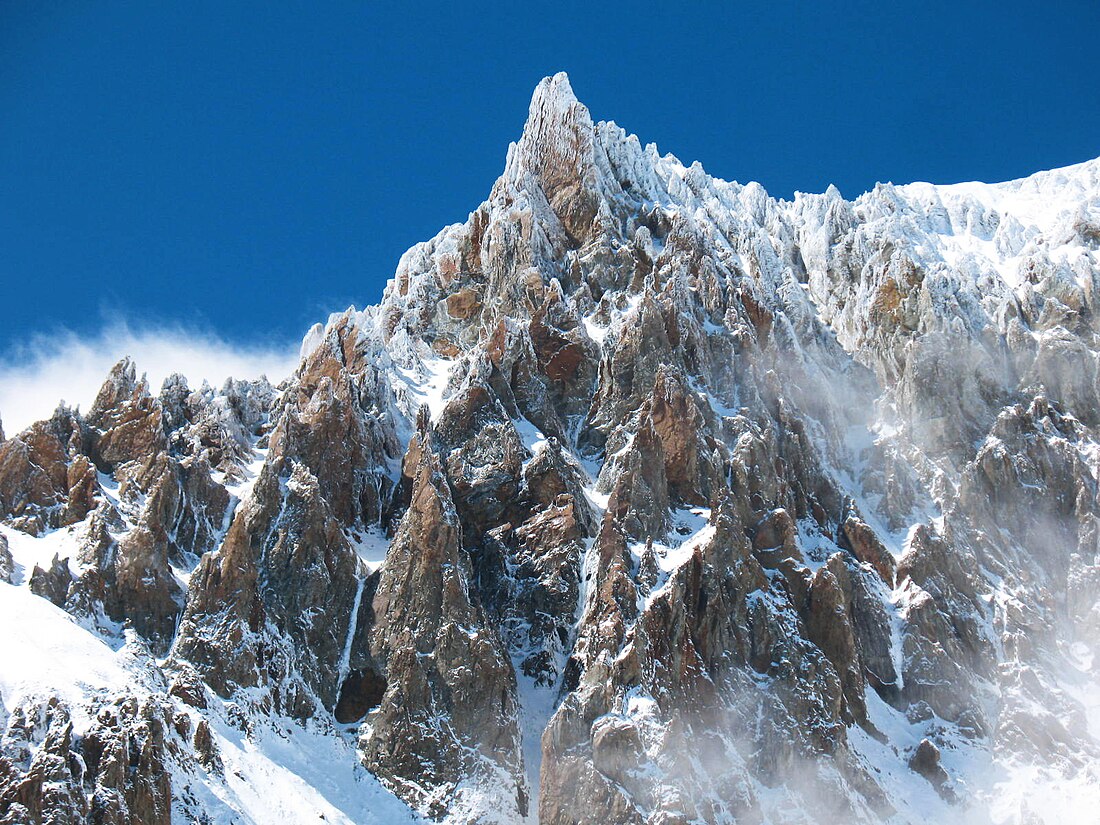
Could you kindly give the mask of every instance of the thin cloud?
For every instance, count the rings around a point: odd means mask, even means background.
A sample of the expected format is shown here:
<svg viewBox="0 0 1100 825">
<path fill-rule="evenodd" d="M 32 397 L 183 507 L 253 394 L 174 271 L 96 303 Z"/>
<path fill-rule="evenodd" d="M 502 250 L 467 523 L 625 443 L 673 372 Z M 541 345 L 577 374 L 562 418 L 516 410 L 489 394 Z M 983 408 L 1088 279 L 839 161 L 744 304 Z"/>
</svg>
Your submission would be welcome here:
<svg viewBox="0 0 1100 825">
<path fill-rule="evenodd" d="M 178 327 L 134 328 L 125 322 L 113 321 L 95 336 L 82 337 L 66 329 L 50 335 L 39 335 L 0 361 L 0 418 L 9 437 L 38 420 L 48 418 L 61 401 L 86 411 L 113 364 L 127 355 L 134 360 L 139 374 L 145 372 L 155 393 L 168 375 L 177 372 L 186 376 L 191 387 L 200 387 L 203 379 L 218 387 L 229 377 L 248 379 L 266 375 L 274 384 L 290 374 L 297 364 L 298 342 L 284 346 L 235 345 L 213 334 Z"/>
</svg>

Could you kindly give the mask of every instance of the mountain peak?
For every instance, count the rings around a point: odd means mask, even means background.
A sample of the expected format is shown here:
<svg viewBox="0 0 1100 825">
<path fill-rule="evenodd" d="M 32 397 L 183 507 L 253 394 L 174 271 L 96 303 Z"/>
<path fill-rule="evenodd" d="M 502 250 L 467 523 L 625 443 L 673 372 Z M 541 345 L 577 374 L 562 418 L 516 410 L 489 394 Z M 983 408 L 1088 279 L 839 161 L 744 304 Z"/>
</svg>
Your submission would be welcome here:
<svg viewBox="0 0 1100 825">
<path fill-rule="evenodd" d="M 566 72 L 560 72 L 540 81 L 533 92 L 527 120 L 519 144 L 520 153 L 539 167 L 542 157 L 571 147 L 579 149 L 582 142 L 590 150 L 594 125 L 588 109 L 576 97 Z M 531 171 L 537 170 L 528 166 Z"/>
<path fill-rule="evenodd" d="M 505 177 L 522 188 L 527 174 L 533 177 L 570 235 L 582 234 L 595 213 L 595 193 L 597 176 L 594 145 L 595 127 L 589 111 L 576 97 L 566 72 L 542 79 L 534 91 L 522 137 L 510 152 Z"/>
<path fill-rule="evenodd" d="M 566 109 L 579 102 L 573 90 L 567 73 L 563 71 L 544 78 L 538 83 L 533 93 L 529 110 L 532 114 L 550 104 Z"/>
</svg>

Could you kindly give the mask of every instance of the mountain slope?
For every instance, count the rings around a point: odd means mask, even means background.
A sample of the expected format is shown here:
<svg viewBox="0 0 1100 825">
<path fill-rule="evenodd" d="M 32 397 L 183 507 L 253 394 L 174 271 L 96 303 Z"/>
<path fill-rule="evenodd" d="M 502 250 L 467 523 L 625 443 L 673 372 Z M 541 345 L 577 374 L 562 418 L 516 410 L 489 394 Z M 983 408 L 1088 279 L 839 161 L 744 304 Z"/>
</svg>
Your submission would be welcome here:
<svg viewBox="0 0 1100 825">
<path fill-rule="evenodd" d="M 273 822 L 278 820 L 617 823 L 757 822 L 1053 822 L 1100 800 L 1100 683 L 1091 663 L 1100 638 L 1097 349 L 1094 292 L 1100 270 L 1100 160 L 1004 184 L 881 186 L 849 203 L 835 190 L 776 202 L 758 185 L 721 182 L 590 116 L 561 74 L 538 84 L 524 131 L 486 201 L 461 223 L 406 252 L 378 307 L 337 314 L 305 336 L 299 369 L 275 388 L 263 380 L 194 391 L 172 378 L 156 397 L 128 361 L 117 366 L 87 415 L 67 409 L 0 444 L 1 608 L 17 628 L 0 672 L 6 730 L 0 750 L 0 821 Z M 36 644 L 63 664 L 44 664 Z"/>
</svg>

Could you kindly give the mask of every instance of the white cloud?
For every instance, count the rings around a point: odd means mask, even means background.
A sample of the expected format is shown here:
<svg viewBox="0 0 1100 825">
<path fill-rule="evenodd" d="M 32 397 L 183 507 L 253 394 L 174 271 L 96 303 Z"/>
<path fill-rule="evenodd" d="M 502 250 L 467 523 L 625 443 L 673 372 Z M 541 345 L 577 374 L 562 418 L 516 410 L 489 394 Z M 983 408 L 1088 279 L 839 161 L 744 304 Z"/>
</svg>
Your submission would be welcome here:
<svg viewBox="0 0 1100 825">
<path fill-rule="evenodd" d="M 289 375 L 297 364 L 298 344 L 284 346 L 240 346 L 229 343 L 215 335 L 176 327 L 136 329 L 121 321 L 108 323 L 98 335 L 84 338 L 65 330 L 49 335 L 38 335 L 0 362 L 0 418 L 9 437 L 35 421 L 49 417 L 60 401 L 87 410 L 111 367 L 124 356 L 131 356 L 139 373 L 146 372 L 153 392 L 158 391 L 164 378 L 175 372 L 185 375 L 192 387 L 199 387 L 204 379 L 219 387 L 227 377 L 256 378 L 265 373 L 274 384 Z"/>
</svg>

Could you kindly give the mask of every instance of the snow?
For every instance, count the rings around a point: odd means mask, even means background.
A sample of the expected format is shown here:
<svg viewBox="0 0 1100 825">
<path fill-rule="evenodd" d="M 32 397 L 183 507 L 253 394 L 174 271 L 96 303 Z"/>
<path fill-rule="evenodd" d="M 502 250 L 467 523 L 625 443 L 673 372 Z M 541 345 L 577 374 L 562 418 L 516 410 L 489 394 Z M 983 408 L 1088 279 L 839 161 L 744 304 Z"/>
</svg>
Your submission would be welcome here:
<svg viewBox="0 0 1100 825">
<path fill-rule="evenodd" d="M 27 589 L 0 582 L 0 677 L 0 691 L 3 703 L 9 710 L 25 699 L 59 694 L 75 712 L 83 705 L 88 694 L 104 691 L 125 691 L 134 682 L 134 674 L 126 668 L 128 653 L 115 651 L 98 636 L 78 625 L 69 614 Z"/>
<path fill-rule="evenodd" d="M 117 509 L 121 506 L 119 498 L 119 484 L 112 476 L 97 470 L 96 473 L 101 492 L 106 499 Z"/>
<path fill-rule="evenodd" d="M 841 550 L 832 539 L 824 534 L 818 524 L 811 519 L 802 519 L 797 523 L 798 535 L 798 541 L 802 554 L 804 563 L 811 572 L 815 572 L 826 564 L 830 556 Z"/>
<path fill-rule="evenodd" d="M 958 812 L 944 801 L 929 782 L 908 768 L 908 757 L 925 736 L 929 722 L 910 724 L 905 716 L 885 703 L 873 689 L 865 692 L 869 722 L 886 737 L 888 742 L 880 741 L 858 725 L 848 728 L 848 740 L 853 751 L 860 756 L 890 796 L 892 803 L 908 817 L 902 821 L 913 822 L 912 816 L 919 816 L 919 821 L 944 822 L 956 821 Z M 949 764 L 952 758 L 949 752 L 941 748 L 944 764 Z"/>
<path fill-rule="evenodd" d="M 557 686 L 537 686 L 533 678 L 523 673 L 518 661 L 513 660 L 517 682 L 517 697 L 519 704 L 519 726 L 525 770 L 528 778 L 530 801 L 527 823 L 534 825 L 538 822 L 538 796 L 542 754 L 541 745 L 542 734 L 557 707 Z"/>
<path fill-rule="evenodd" d="M 212 825 L 286 825 L 290 823 L 321 822 L 339 825 L 402 825 L 424 821 L 391 794 L 373 776 L 359 765 L 354 742 L 332 729 L 316 724 L 301 725 L 279 717 L 257 720 L 248 736 L 225 721 L 217 711 L 208 715 L 224 768 L 225 784 L 207 780 L 203 785 L 191 784 L 191 792 L 200 792 L 213 809 Z"/>
<path fill-rule="evenodd" d="M 1075 642 L 1070 649 L 1069 661 L 1071 672 L 1059 685 L 1084 708 L 1087 729 L 1091 738 L 1100 743 L 1100 674 L 1093 650 L 1081 642 Z"/>
<path fill-rule="evenodd" d="M 610 331 L 610 327 L 599 324 L 592 315 L 581 318 L 586 332 L 591 339 L 601 346 L 603 345 Z"/>
<path fill-rule="evenodd" d="M 657 558 L 660 569 L 666 573 L 671 573 L 688 561 L 693 555 L 696 549 L 705 545 L 712 539 L 715 533 L 714 526 L 706 524 L 677 547 L 667 547 L 654 543 L 654 549 L 658 550 Z"/>
<path fill-rule="evenodd" d="M 609 323 L 601 323 L 598 319 L 599 312 L 594 312 L 580 319 L 588 336 L 602 348 L 605 344 L 609 334 L 632 321 L 642 300 L 642 293 L 614 293 L 617 300 L 621 302 L 622 308 L 611 310 Z"/>
<path fill-rule="evenodd" d="M 84 523 L 68 527 L 47 531 L 37 536 L 32 536 L 1 524 L 0 531 L 8 541 L 8 547 L 14 561 L 13 584 L 19 585 L 26 584 L 35 566 L 48 570 L 55 555 L 63 560 L 68 558 L 70 570 L 75 574 L 79 574 L 80 570 L 77 558 L 78 541 L 83 537 Z"/>
<path fill-rule="evenodd" d="M 236 482 L 225 484 L 223 475 L 220 479 L 219 474 L 215 474 L 214 480 L 224 484 L 226 490 L 238 501 L 244 501 L 249 497 L 263 467 L 266 462 L 269 451 L 267 448 L 259 448 L 254 445 L 250 452 L 250 460 L 242 469 L 242 478 Z"/>
<path fill-rule="evenodd" d="M 695 508 L 677 511 L 673 523 L 680 526 L 683 531 L 691 533 L 681 543 L 674 545 L 653 541 L 652 545 L 657 562 L 660 575 L 652 590 L 644 600 L 640 600 L 639 608 L 648 607 L 664 590 L 670 579 L 671 574 L 692 558 L 697 549 L 711 541 L 717 528 L 707 522 L 710 511 L 704 508 Z M 645 542 L 635 542 L 628 545 L 628 549 L 637 567 L 647 546 Z"/>
<path fill-rule="evenodd" d="M 621 311 L 620 318 L 622 323 L 632 320 L 636 314 L 643 297 L 641 293 L 635 293 L 627 296 L 625 309 Z"/>
<path fill-rule="evenodd" d="M 513 423 L 524 447 L 533 455 L 547 443 L 547 437 L 525 417 L 522 417 L 517 419 L 513 419 Z"/>
<path fill-rule="evenodd" d="M 914 249 L 918 261 L 932 266 L 938 260 L 976 280 L 985 274 L 995 275 L 1012 291 L 1022 286 L 1021 266 L 1041 246 L 1052 261 L 1063 261 L 1089 252 L 1076 243 L 1064 243 L 1075 215 L 1093 213 L 1100 190 L 1100 163 L 1096 160 L 995 185 L 977 182 L 941 185 L 918 182 L 892 188 L 892 192 L 916 224 Z"/>
<path fill-rule="evenodd" d="M 325 329 L 320 323 L 316 323 L 310 329 L 304 337 L 300 347 L 299 358 L 303 360 L 310 356 L 320 346 L 324 339 Z"/>
<path fill-rule="evenodd" d="M 389 547 L 391 539 L 386 536 L 384 530 L 376 524 L 361 532 L 356 531 L 345 534 L 360 560 L 361 559 L 369 573 L 373 573 L 384 563 Z"/>
<path fill-rule="evenodd" d="M 397 384 L 404 389 L 407 408 L 404 413 L 414 419 L 418 408 L 424 404 L 428 407 L 432 421 L 436 421 L 443 410 L 448 396 L 447 391 L 451 375 L 459 361 L 436 356 L 422 357 L 414 368 L 395 366 Z"/>
<path fill-rule="evenodd" d="M 596 507 L 599 512 L 606 511 L 609 503 L 610 493 L 600 493 L 595 488 L 595 484 L 584 486 L 583 492 L 590 503 Z"/>
<path fill-rule="evenodd" d="M 995 785 L 990 795 L 990 815 L 995 825 L 1017 825 L 1021 811 L 1028 811 L 1039 818 L 1030 820 L 1048 825 L 1095 822 L 1100 805 L 1100 771 L 1095 764 L 1088 765 L 1068 776 L 1036 765 L 1010 764 L 1004 767 L 1005 777 Z"/>
<path fill-rule="evenodd" d="M 689 507 L 672 511 L 672 531 L 679 535 L 688 536 L 699 533 L 707 524 L 711 516 L 711 508 L 701 507 Z"/>
<path fill-rule="evenodd" d="M 937 198 L 950 208 L 976 204 L 1004 215 L 1010 215 L 1026 226 L 1033 226 L 1047 234 L 1054 228 L 1058 220 L 1074 211 L 1076 203 L 1096 194 L 1100 187 L 1100 160 L 1091 160 L 1083 163 L 1039 173 L 1012 181 L 992 184 L 980 182 L 935 185 L 919 182 L 896 187 L 897 192 L 931 204 Z"/>
</svg>

